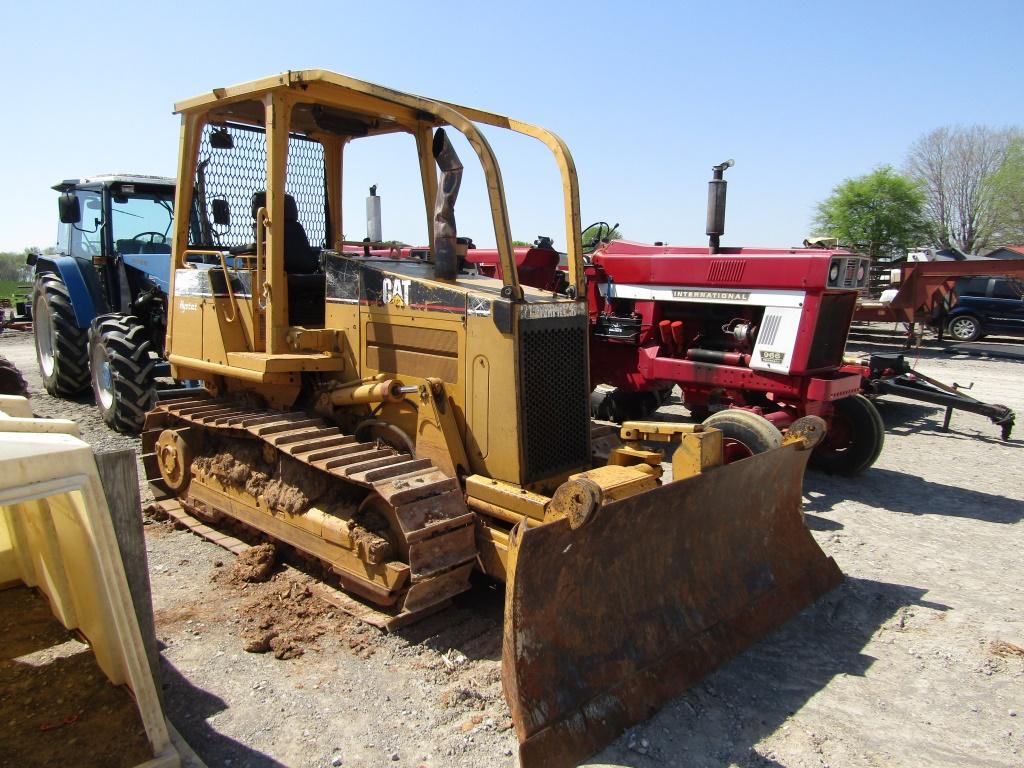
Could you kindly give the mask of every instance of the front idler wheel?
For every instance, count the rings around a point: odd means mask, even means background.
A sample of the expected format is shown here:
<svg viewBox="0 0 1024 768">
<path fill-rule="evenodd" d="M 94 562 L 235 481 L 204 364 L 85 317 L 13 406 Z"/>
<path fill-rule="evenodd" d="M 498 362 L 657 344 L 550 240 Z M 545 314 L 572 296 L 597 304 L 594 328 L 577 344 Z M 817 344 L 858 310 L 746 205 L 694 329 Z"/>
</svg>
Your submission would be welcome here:
<svg viewBox="0 0 1024 768">
<path fill-rule="evenodd" d="M 154 450 L 161 477 L 164 483 L 171 492 L 179 496 L 183 494 L 190 484 L 192 476 L 191 466 L 194 458 L 194 450 L 183 432 L 188 433 L 188 429 L 183 430 L 165 429 L 159 435 Z"/>
</svg>

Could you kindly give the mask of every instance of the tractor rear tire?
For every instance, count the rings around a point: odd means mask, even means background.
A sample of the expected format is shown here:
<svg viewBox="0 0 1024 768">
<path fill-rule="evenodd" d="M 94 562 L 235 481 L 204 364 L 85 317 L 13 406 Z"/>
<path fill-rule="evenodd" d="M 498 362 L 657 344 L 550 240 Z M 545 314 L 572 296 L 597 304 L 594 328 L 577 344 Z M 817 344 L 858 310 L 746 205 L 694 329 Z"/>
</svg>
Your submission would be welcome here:
<svg viewBox="0 0 1024 768">
<path fill-rule="evenodd" d="M 27 384 L 19 369 L 10 361 L 0 356 L 0 395 L 6 395 L 28 397 L 29 394 Z"/>
<path fill-rule="evenodd" d="M 831 474 L 854 476 L 861 473 L 873 464 L 880 454 L 884 445 L 885 427 L 878 410 L 870 400 L 862 395 L 856 394 L 851 396 L 835 401 L 832 419 L 825 437 L 812 453 L 809 463 L 812 468 Z"/>
<path fill-rule="evenodd" d="M 43 273 L 36 276 L 33 294 L 33 325 L 37 358 L 45 389 L 49 394 L 59 397 L 76 395 L 86 388 L 89 382 L 88 347 L 88 335 L 86 329 L 77 328 L 75 314 L 69 292 L 62 278 L 56 273 Z"/>
<path fill-rule="evenodd" d="M 782 443 L 782 436 L 777 427 L 769 421 L 753 412 L 737 408 L 731 408 L 716 412 L 703 421 L 703 425 L 719 429 L 723 434 L 723 457 L 726 464 L 779 447 Z"/>
<path fill-rule="evenodd" d="M 146 412 L 151 408 L 155 398 L 154 370 L 158 360 L 147 329 L 133 316 L 109 314 L 97 317 L 93 322 L 89 334 L 89 356 L 93 391 L 103 419 L 108 425 L 121 432 L 136 433 L 142 429 Z"/>
</svg>

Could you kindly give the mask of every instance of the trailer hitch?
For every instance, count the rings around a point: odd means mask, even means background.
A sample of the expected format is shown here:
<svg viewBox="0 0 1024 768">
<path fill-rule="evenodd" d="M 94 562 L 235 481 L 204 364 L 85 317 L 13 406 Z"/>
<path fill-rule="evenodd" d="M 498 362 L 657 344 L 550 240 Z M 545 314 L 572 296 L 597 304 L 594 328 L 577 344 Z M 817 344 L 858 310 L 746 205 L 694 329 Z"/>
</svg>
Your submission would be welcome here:
<svg viewBox="0 0 1024 768">
<path fill-rule="evenodd" d="M 1001 439 L 1009 440 L 1015 421 L 1015 412 L 1005 405 L 985 403 L 963 393 L 965 389 L 971 389 L 973 385 L 965 387 L 955 384 L 950 386 L 913 370 L 901 354 L 880 354 L 869 357 L 869 372 L 864 385 L 866 394 L 873 395 L 889 394 L 946 407 L 941 430 L 948 433 L 953 410 L 961 410 L 985 416 L 1001 429 Z"/>
</svg>

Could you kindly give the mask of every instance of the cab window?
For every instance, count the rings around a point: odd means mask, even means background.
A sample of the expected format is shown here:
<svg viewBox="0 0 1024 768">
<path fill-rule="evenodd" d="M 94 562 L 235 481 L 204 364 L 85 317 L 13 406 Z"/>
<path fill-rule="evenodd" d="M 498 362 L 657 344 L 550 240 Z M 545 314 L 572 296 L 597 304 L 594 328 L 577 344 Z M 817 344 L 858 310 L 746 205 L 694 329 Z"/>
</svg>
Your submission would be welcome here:
<svg viewBox="0 0 1024 768">
<path fill-rule="evenodd" d="M 58 240 L 57 247 L 60 252 L 74 257 L 90 259 L 101 254 L 101 243 L 103 219 L 102 212 L 102 200 L 99 192 L 88 190 L 76 190 L 75 193 L 79 200 L 81 219 L 78 224 L 61 224 L 58 231 Z"/>
<path fill-rule="evenodd" d="M 165 197 L 152 194 L 138 194 L 127 196 L 114 191 L 111 201 L 112 235 L 115 249 L 119 254 L 170 253 L 171 231 L 173 220 L 171 201 Z"/>
</svg>

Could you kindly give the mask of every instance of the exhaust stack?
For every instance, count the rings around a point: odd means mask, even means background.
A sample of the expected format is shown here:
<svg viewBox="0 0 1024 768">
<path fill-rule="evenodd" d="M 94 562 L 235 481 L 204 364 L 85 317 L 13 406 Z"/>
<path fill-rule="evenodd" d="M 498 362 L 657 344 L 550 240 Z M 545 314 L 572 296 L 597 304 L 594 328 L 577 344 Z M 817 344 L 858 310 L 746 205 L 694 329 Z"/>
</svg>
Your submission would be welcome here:
<svg viewBox="0 0 1024 768">
<path fill-rule="evenodd" d="M 709 237 L 709 253 L 713 255 L 720 251 L 720 237 L 725 231 L 725 218 L 727 183 L 723 178 L 724 170 L 734 165 L 734 160 L 730 159 L 720 164 L 713 166 L 713 178 L 709 182 L 706 233 Z"/>
<path fill-rule="evenodd" d="M 458 272 L 459 260 L 457 249 L 457 231 L 454 213 L 454 208 L 461 182 L 463 166 L 442 127 L 435 131 L 432 149 L 433 155 L 441 172 L 441 176 L 435 202 L 433 227 L 434 233 L 434 275 L 436 279 L 450 281 L 454 280 Z"/>
<path fill-rule="evenodd" d="M 377 185 L 372 185 L 369 189 L 369 195 L 366 200 L 367 239 L 374 243 L 382 241 L 381 198 L 376 194 Z"/>
</svg>

